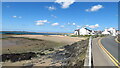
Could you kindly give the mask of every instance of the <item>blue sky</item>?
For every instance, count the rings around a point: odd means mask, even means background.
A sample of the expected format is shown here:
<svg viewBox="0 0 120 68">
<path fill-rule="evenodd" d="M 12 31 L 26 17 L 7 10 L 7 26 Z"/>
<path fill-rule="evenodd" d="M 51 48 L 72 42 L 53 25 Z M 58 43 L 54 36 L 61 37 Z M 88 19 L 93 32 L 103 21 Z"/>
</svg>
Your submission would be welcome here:
<svg viewBox="0 0 120 68">
<path fill-rule="evenodd" d="M 3 17 L 2 24 L 3 31 L 25 31 L 42 32 L 73 32 L 74 30 L 82 27 L 85 26 L 90 29 L 97 30 L 105 30 L 103 29 L 107 27 L 107 28 L 112 27 L 117 28 L 118 26 L 118 3 L 116 2 L 61 2 L 63 3 L 59 2 L 55 1 L 57 2 L 4 2 L 2 4 L 2 19 Z"/>
</svg>

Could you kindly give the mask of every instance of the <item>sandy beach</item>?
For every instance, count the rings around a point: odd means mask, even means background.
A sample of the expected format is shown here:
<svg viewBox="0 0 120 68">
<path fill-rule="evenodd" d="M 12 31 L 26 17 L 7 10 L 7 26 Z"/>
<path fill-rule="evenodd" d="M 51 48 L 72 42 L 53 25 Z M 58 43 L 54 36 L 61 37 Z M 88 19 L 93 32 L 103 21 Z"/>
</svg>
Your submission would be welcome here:
<svg viewBox="0 0 120 68">
<path fill-rule="evenodd" d="M 71 45 L 71 44 L 76 42 L 79 41 L 87 39 L 85 38 L 71 37 L 59 35 L 11 35 L 10 38 L 1 39 L 2 41 L 2 52 L 5 53 L 11 53 L 16 52 L 18 53 L 32 51 L 38 51 L 49 48 L 62 47 L 60 46 Z M 10 36 L 6 36 L 4 37 L 8 37 Z"/>
<path fill-rule="evenodd" d="M 84 57 L 84 53 L 86 49 L 85 47 L 87 44 L 86 42 L 82 42 L 82 40 L 86 40 L 88 38 L 82 37 L 73 37 L 58 35 L 12 35 L 9 37 L 10 36 L 6 36 L 9 38 L 6 38 L 2 39 L 2 51 L 4 55 L 14 55 L 12 56 L 16 58 L 14 58 L 10 57 L 11 61 L 4 62 L 3 65 L 6 66 L 18 66 L 31 65 L 31 63 L 35 65 L 33 66 L 53 66 L 53 65 L 57 66 L 61 66 L 64 60 L 65 57 L 67 60 L 67 57 L 71 57 L 74 53 L 74 51 L 76 55 L 78 53 L 76 52 L 81 52 L 81 49 L 78 48 L 82 48 L 83 50 L 80 56 L 83 57 L 83 58 L 79 58 L 79 60 L 83 62 Z M 28 54 L 29 52 L 33 52 L 33 54 Z M 62 55 L 61 54 L 65 55 L 64 56 L 64 58 L 60 56 Z M 33 55 L 34 55 L 38 56 L 35 58 Z M 29 56 L 33 56 L 34 57 L 29 58 Z M 18 58 L 21 58 L 21 60 L 18 60 Z M 22 56 L 26 56 L 27 57 L 22 57 Z M 19 57 L 16 56 L 20 55 L 19 56 Z M 83 44 L 85 45 L 80 45 Z M 4 61 L 6 60 L 5 58 Z M 70 59 L 69 60 L 71 63 Z M 59 59 L 59 63 L 58 61 Z M 62 61 L 60 61 L 61 59 Z M 75 43 L 76 42 L 78 43 Z M 70 53 L 67 53 L 68 52 Z M 49 55 L 50 54 L 52 55 Z M 7 58 L 6 56 L 4 58 L 6 57 Z M 49 58 L 50 57 L 52 58 Z"/>
<path fill-rule="evenodd" d="M 87 39 L 88 38 L 82 37 L 72 37 L 60 35 L 13 35 L 13 37 L 24 37 L 33 38 L 46 40 L 51 41 L 58 42 L 58 43 L 71 44 L 75 42 Z"/>
</svg>

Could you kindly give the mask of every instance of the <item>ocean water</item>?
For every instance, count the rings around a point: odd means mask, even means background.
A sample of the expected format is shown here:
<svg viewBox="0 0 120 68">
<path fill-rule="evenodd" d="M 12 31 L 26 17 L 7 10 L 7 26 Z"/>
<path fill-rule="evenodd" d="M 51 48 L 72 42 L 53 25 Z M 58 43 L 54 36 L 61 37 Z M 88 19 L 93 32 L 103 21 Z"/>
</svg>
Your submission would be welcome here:
<svg viewBox="0 0 120 68">
<path fill-rule="evenodd" d="M 22 34 L 35 35 L 59 35 L 61 34 L 49 33 L 41 33 L 29 32 L 9 32 L 5 31 L 7 32 L 0 32 L 0 34 Z"/>
</svg>

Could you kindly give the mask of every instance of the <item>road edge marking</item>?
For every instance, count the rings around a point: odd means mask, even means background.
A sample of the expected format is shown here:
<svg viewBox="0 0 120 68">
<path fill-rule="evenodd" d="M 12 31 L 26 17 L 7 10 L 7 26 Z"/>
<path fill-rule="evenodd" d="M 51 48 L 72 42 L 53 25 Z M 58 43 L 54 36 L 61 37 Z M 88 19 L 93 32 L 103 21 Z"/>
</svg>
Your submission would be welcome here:
<svg viewBox="0 0 120 68">
<path fill-rule="evenodd" d="M 100 47 L 106 54 L 115 65 L 116 66 L 119 68 L 120 68 L 119 64 L 120 66 L 120 64 L 109 52 L 105 49 L 101 42 L 101 38 L 102 39 L 101 37 L 98 41 L 98 43 Z"/>
<path fill-rule="evenodd" d="M 120 43 L 118 40 L 118 36 L 116 39 L 115 37 L 115 41 L 118 43 Z"/>
<path fill-rule="evenodd" d="M 114 56 L 112 56 L 112 54 L 106 49 L 104 47 L 101 42 L 101 38 L 102 39 L 101 37 L 100 41 L 99 41 L 102 46 L 107 53 L 119 64 L 120 64 L 119 61 L 114 58 Z"/>
</svg>

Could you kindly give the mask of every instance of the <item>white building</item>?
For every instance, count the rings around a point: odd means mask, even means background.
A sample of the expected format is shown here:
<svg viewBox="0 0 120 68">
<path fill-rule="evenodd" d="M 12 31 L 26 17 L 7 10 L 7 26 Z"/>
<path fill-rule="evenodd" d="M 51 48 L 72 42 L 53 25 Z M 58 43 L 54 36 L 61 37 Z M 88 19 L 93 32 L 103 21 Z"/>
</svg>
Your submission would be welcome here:
<svg viewBox="0 0 120 68">
<path fill-rule="evenodd" d="M 117 30 L 116 29 L 111 27 L 112 28 L 106 29 L 101 33 L 104 34 L 108 35 L 111 34 L 112 36 L 116 36 L 117 34 Z"/>
<path fill-rule="evenodd" d="M 75 30 L 74 33 L 74 35 L 92 35 L 99 34 L 110 35 L 115 36 L 119 34 L 120 34 L 120 31 L 118 31 L 114 28 L 110 27 L 112 28 L 106 29 L 102 32 L 103 31 L 96 31 L 90 30 L 84 27 L 83 28 Z"/>
<path fill-rule="evenodd" d="M 107 30 L 109 29 L 105 29 L 102 33 L 102 34 L 107 35 L 109 35 L 111 33 Z"/>
<path fill-rule="evenodd" d="M 92 31 L 86 28 L 82 28 L 79 30 L 79 34 L 82 35 L 90 35 Z"/>
<path fill-rule="evenodd" d="M 74 35 L 79 35 L 79 29 L 74 31 Z"/>
<path fill-rule="evenodd" d="M 115 28 L 109 28 L 108 30 L 111 32 L 112 36 L 116 36 L 117 34 L 117 32 Z"/>
<path fill-rule="evenodd" d="M 91 35 L 95 35 L 96 34 L 95 31 L 92 30 Z"/>
<path fill-rule="evenodd" d="M 89 30 L 89 29 L 83 27 L 83 28 L 76 30 L 74 32 L 75 35 L 95 35 L 95 32 L 93 30 Z"/>
</svg>

